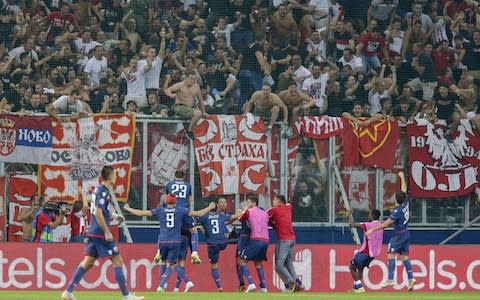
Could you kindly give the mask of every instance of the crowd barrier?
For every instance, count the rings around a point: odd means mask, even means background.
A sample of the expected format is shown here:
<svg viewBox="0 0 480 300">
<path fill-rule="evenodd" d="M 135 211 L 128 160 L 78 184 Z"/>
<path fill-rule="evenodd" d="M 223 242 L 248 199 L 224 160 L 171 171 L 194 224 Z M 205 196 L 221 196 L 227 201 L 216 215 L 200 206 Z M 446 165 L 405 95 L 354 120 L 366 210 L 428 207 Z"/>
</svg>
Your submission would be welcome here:
<svg viewBox="0 0 480 300">
<path fill-rule="evenodd" d="M 83 256 L 83 244 L 64 244 L 60 247 L 54 244 L 30 244 L 2 243 L 0 249 L 0 289 L 15 290 L 63 290 Z M 410 253 L 414 274 L 417 280 L 415 291 L 427 292 L 436 291 L 480 291 L 480 260 L 478 256 L 480 246 L 463 246 L 412 246 Z M 306 292 L 342 292 L 352 289 L 352 280 L 349 273 L 348 266 L 356 248 L 348 245 L 330 245 L 326 246 L 307 244 L 295 246 L 295 268 L 306 288 Z M 125 263 L 124 269 L 128 287 L 135 291 L 155 291 L 159 281 L 159 267 L 151 262 L 157 248 L 152 244 L 120 244 L 120 252 Z M 382 289 L 380 284 L 387 279 L 387 267 L 386 250 L 381 256 L 371 263 L 371 267 L 364 272 L 364 285 L 367 291 L 405 291 L 408 283 L 406 272 L 399 261 L 397 265 L 395 284 L 394 288 Z M 99 260 L 80 283 L 77 290 L 117 290 L 118 286 L 114 279 L 110 260 Z M 236 291 L 238 287 L 235 265 L 235 245 L 230 245 L 220 254 L 219 269 L 224 291 Z M 210 275 L 210 264 L 205 262 L 199 265 L 187 265 L 185 270 L 195 284 L 195 291 L 216 291 L 216 287 Z M 277 274 L 271 269 L 274 258 L 274 245 L 270 245 L 268 252 L 268 262 L 264 264 L 268 290 L 273 292 L 281 290 L 283 286 Z M 202 258 L 207 259 L 207 245 L 201 245 L 199 252 Z M 257 276 L 254 267 L 250 264 L 250 269 L 255 281 Z M 170 291 L 174 286 L 174 275 L 168 284 Z"/>
</svg>

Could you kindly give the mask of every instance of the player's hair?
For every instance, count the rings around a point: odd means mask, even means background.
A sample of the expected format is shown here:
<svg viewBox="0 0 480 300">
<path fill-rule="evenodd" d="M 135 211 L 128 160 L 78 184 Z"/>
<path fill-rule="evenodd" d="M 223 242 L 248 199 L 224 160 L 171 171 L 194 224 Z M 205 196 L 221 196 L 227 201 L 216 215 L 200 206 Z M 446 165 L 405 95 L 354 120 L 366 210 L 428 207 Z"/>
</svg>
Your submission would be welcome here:
<svg viewBox="0 0 480 300">
<path fill-rule="evenodd" d="M 374 208 L 371 212 L 371 217 L 372 215 L 373 220 L 379 220 L 380 216 L 380 214 L 381 214 L 379 210 L 375 209 Z"/>
<path fill-rule="evenodd" d="M 249 200 L 256 203 L 258 206 L 258 196 L 254 194 L 251 194 L 247 195 L 247 200 Z"/>
<path fill-rule="evenodd" d="M 180 178 L 178 179 L 182 178 L 183 179 L 185 175 L 184 171 L 182 170 L 176 170 L 175 173 L 175 178 Z"/>
<path fill-rule="evenodd" d="M 285 196 L 283 195 L 276 195 L 276 197 L 281 203 L 285 204 L 286 202 Z"/>
<path fill-rule="evenodd" d="M 83 209 L 83 201 L 81 200 L 76 200 L 73 205 L 73 211 L 74 213 L 78 212 Z"/>
<path fill-rule="evenodd" d="M 396 200 L 398 204 L 403 204 L 406 200 L 406 193 L 402 191 L 396 193 Z"/>
<path fill-rule="evenodd" d="M 114 168 L 111 166 L 104 166 L 101 171 L 101 177 L 103 181 L 109 180 L 112 175 L 114 172 Z"/>
</svg>

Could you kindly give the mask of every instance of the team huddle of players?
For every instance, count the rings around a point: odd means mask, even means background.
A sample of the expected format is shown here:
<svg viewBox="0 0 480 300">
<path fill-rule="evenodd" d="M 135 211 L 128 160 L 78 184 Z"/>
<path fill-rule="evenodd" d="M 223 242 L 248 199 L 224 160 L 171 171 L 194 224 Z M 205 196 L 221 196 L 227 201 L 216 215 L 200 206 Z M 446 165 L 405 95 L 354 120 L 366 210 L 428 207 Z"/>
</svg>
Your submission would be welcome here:
<svg viewBox="0 0 480 300">
<path fill-rule="evenodd" d="M 238 219 L 242 224 L 237 245 L 237 271 L 240 291 L 252 292 L 257 289 L 246 263 L 253 260 L 258 275 L 260 292 L 267 292 L 264 269 L 262 263 L 267 260 L 267 250 L 269 243 L 268 225 L 273 225 L 277 235 L 275 270 L 285 284 L 285 291 L 297 292 L 304 288 L 301 281 L 297 278 L 293 265 L 293 248 L 295 244 L 295 236 L 291 222 L 291 205 L 286 202 L 283 196 L 276 196 L 273 202 L 273 208 L 266 212 L 258 206 L 258 196 L 248 194 L 245 209 L 232 214 L 227 213 L 227 203 L 225 198 L 218 199 L 217 204 L 211 202 L 206 208 L 196 211 L 190 209 L 192 198 L 191 185 L 184 180 L 184 172 L 176 171 L 174 180 L 167 184 L 165 200 L 160 207 L 150 210 L 141 210 L 133 208 L 126 204 L 123 209 L 137 216 L 157 216 L 159 221 L 158 251 L 154 260 L 160 263 L 160 281 L 157 291 L 164 293 L 168 280 L 175 271 L 178 278 L 174 291 L 179 291 L 181 283 L 185 283 L 185 293 L 193 288 L 194 284 L 188 277 L 185 270 L 185 261 L 187 257 L 187 250 L 191 247 L 191 259 L 194 264 L 201 262 L 198 252 L 198 234 L 193 217 L 204 227 L 212 276 L 219 292 L 223 291 L 218 269 L 219 252 L 227 248 L 230 230 L 227 226 Z M 388 246 L 388 279 L 382 286 L 392 286 L 396 264 L 396 254 L 400 254 L 409 278 L 408 291 L 413 290 L 415 283 L 410 262 L 408 258 L 409 238 L 408 228 L 409 214 L 409 203 L 405 193 L 406 188 L 404 176 L 400 173 L 402 181 L 402 192 L 397 193 L 397 201 L 398 205 L 385 222 L 379 222 L 380 212 L 375 209 L 369 214 L 369 222 L 358 225 L 365 233 L 362 246 L 351 261 L 350 269 L 354 282 L 354 292 L 359 293 L 365 292 L 361 280 L 364 268 L 369 266 L 371 261 L 380 254 L 383 240 L 383 229 L 394 225 L 394 234 Z M 120 288 L 124 300 L 141 300 L 145 298 L 131 294 L 126 286 L 122 260 L 109 228 L 110 218 L 122 219 L 112 211 L 110 190 L 116 178 L 115 170 L 109 166 L 105 166 L 101 173 L 102 184 L 97 187 L 92 195 L 91 212 L 92 218 L 89 233 L 89 240 L 85 250 L 86 256 L 77 268 L 67 288 L 62 294 L 62 300 L 76 300 L 73 291 L 85 274 L 93 265 L 97 257 L 110 258 L 114 267 L 115 278 Z M 355 226 L 350 214 L 349 223 Z"/>
</svg>

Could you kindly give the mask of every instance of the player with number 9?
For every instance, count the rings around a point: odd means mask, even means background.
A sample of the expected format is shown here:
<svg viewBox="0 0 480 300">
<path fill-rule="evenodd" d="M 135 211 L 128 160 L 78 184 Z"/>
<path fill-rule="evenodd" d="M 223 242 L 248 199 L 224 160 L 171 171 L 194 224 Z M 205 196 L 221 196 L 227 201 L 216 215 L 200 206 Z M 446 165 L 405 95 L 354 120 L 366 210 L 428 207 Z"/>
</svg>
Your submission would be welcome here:
<svg viewBox="0 0 480 300">
<path fill-rule="evenodd" d="M 199 217 L 204 215 L 217 206 L 212 202 L 209 206 L 199 211 L 189 211 L 189 209 L 181 206 L 176 206 L 176 195 L 170 194 L 165 197 L 165 205 L 151 210 L 139 210 L 130 207 L 128 203 L 124 206 L 125 210 L 137 216 L 157 216 L 159 219 L 160 230 L 158 240 L 158 248 L 161 258 L 162 263 L 166 264 L 166 268 L 164 272 L 160 271 L 161 280 L 157 291 L 164 292 L 166 283 L 174 270 L 181 279 L 186 282 L 186 291 L 190 290 L 195 285 L 190 281 L 186 281 L 184 269 L 177 265 L 182 239 L 181 234 L 182 225 L 187 217 Z"/>
<path fill-rule="evenodd" d="M 409 281 L 408 287 L 408 291 L 413 291 L 416 281 L 416 280 L 413 276 L 412 266 L 408 256 L 409 252 L 409 241 L 410 237 L 408 229 L 408 224 L 410 216 L 409 205 L 409 201 L 406 193 L 407 189 L 404 174 L 403 172 L 398 172 L 402 183 L 401 191 L 396 193 L 396 201 L 398 205 L 392 212 L 387 220 L 380 225 L 367 231 L 366 234 L 368 236 L 372 235 L 375 231 L 381 230 L 388 227 L 393 226 L 394 232 L 387 249 L 388 253 L 388 280 L 381 285 L 385 287 L 394 286 L 394 280 L 393 282 L 396 266 L 396 255 L 399 254 L 405 267 Z"/>
<path fill-rule="evenodd" d="M 229 228 L 226 226 L 238 219 L 244 212 L 240 210 L 237 214 L 233 215 L 227 213 L 227 202 L 225 198 L 219 198 L 217 202 L 217 211 L 212 211 L 208 214 L 198 219 L 199 223 L 202 224 L 205 229 L 206 240 L 208 247 L 208 254 L 211 265 L 212 276 L 219 292 L 223 290 L 218 270 L 218 265 L 219 255 L 222 250 L 226 249 L 228 242 Z"/>
</svg>

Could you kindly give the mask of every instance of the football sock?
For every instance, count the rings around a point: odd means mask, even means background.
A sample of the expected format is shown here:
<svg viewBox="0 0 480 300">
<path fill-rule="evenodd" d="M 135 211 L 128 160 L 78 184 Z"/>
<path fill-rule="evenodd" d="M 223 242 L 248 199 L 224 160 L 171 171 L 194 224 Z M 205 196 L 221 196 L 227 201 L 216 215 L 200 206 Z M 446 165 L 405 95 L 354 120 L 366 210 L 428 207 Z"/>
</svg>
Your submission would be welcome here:
<svg viewBox="0 0 480 300">
<path fill-rule="evenodd" d="M 196 252 L 198 251 L 199 237 L 197 232 L 193 232 L 191 238 L 192 248 L 192 252 Z"/>
<path fill-rule="evenodd" d="M 239 280 L 239 285 L 244 285 L 245 283 L 244 284 L 243 272 L 241 266 L 240 267 L 237 263 L 237 276 Z"/>
<path fill-rule="evenodd" d="M 247 265 L 242 265 L 244 266 L 241 266 L 242 271 L 244 275 L 247 279 L 248 284 L 252 284 L 254 283 L 250 273 Z"/>
<path fill-rule="evenodd" d="M 175 288 L 178 288 L 176 289 L 180 288 L 180 287 L 182 280 L 178 275 L 177 273 L 177 278 Z"/>
<path fill-rule="evenodd" d="M 362 283 L 361 280 L 357 280 L 355 281 L 354 282 L 354 288 L 357 289 L 362 287 Z"/>
<path fill-rule="evenodd" d="M 114 270 L 115 278 L 120 288 L 121 292 L 123 296 L 128 296 L 129 294 L 129 292 L 127 288 L 125 280 L 125 276 L 123 272 L 123 267 L 121 266 L 119 267 L 114 267 Z"/>
<path fill-rule="evenodd" d="M 302 286 L 303 285 L 302 281 L 298 278 L 296 278 L 295 281 L 299 286 Z"/>
<path fill-rule="evenodd" d="M 72 293 L 74 289 L 82 278 L 86 272 L 86 271 L 83 267 L 79 266 L 78 266 L 67 288 L 68 293 Z"/>
<path fill-rule="evenodd" d="M 176 271 L 179 278 L 186 283 L 189 281 L 189 280 L 186 275 L 184 267 L 178 266 L 177 264 L 176 269 Z"/>
<path fill-rule="evenodd" d="M 163 288 L 170 277 L 173 271 L 173 268 L 169 267 L 167 267 L 165 271 L 161 276 L 160 287 L 162 287 Z"/>
<path fill-rule="evenodd" d="M 266 288 L 266 286 L 264 270 L 263 266 L 261 266 L 256 268 L 260 283 L 260 288 Z"/>
<path fill-rule="evenodd" d="M 216 284 L 217 288 L 222 288 L 222 285 L 220 280 L 219 273 L 217 268 L 212 268 L 211 270 L 212 276 Z"/>
<path fill-rule="evenodd" d="M 388 280 L 392 280 L 394 279 L 394 275 L 396 266 L 396 259 L 388 259 Z"/>
<path fill-rule="evenodd" d="M 409 280 L 413 279 L 413 274 L 412 267 L 411 263 L 409 259 L 405 259 L 407 260 L 403 260 L 403 263 L 407 272 L 407 275 Z"/>
</svg>

